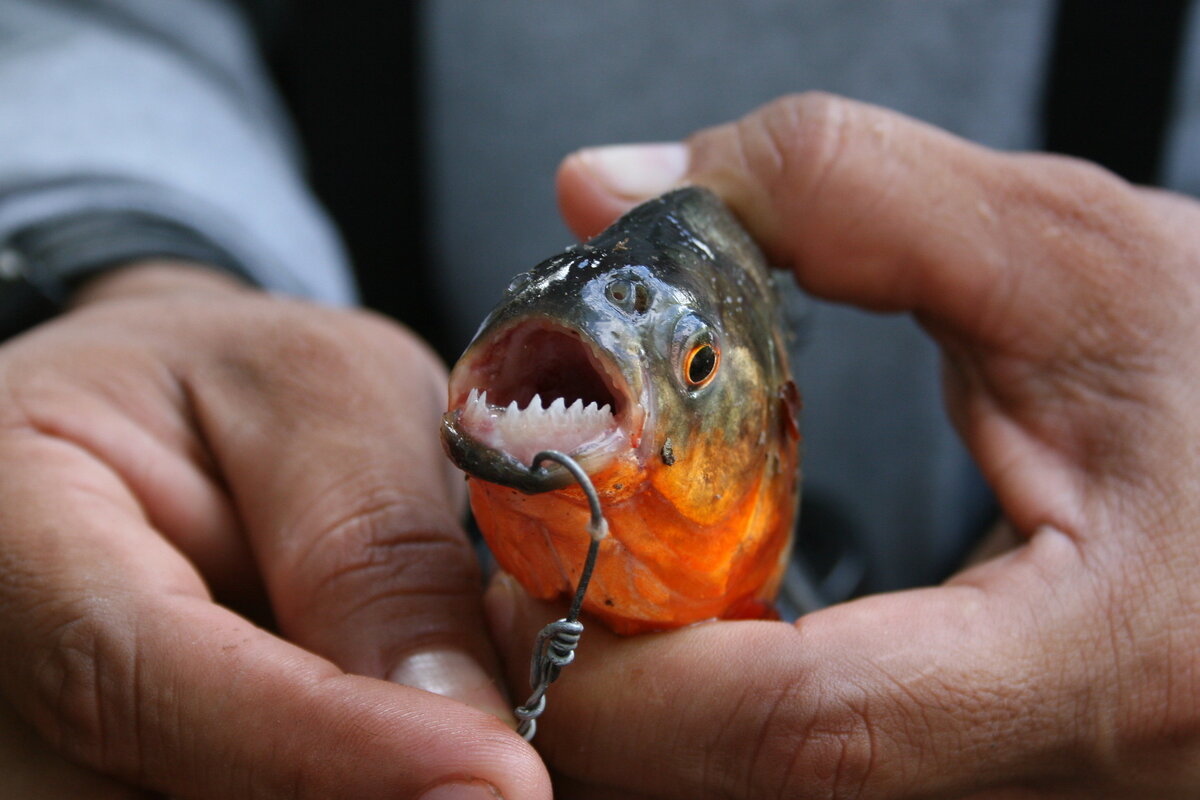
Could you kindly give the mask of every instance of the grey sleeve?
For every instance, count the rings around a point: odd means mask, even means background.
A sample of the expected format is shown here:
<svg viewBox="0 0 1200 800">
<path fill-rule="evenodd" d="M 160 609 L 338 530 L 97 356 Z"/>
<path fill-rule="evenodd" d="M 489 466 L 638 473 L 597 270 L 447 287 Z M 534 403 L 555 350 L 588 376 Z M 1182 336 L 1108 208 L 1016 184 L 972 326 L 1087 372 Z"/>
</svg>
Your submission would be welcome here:
<svg viewBox="0 0 1200 800">
<path fill-rule="evenodd" d="M 220 0 L 0 0 L 0 251 L 35 238 L 44 257 L 30 269 L 72 269 L 147 241 L 169 254 L 206 256 L 270 289 L 336 303 L 351 303 L 356 295 L 338 236 L 302 180 L 300 160 L 288 124 L 267 82 L 248 27 L 238 11 Z"/>
</svg>

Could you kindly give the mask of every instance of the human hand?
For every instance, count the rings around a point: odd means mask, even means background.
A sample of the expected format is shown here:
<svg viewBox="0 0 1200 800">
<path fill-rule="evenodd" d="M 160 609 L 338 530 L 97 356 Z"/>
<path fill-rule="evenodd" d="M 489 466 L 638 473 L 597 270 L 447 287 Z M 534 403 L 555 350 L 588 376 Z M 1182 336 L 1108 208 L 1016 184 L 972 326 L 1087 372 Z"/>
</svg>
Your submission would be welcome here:
<svg viewBox="0 0 1200 800">
<path fill-rule="evenodd" d="M 1179 196 L 1130 186 L 1094 166 L 1065 158 L 994 152 L 884 110 L 819 94 L 780 100 L 734 124 L 703 131 L 682 146 L 588 150 L 568 158 L 559 173 L 560 203 L 575 232 L 590 236 L 626 208 L 679 182 L 705 183 L 728 201 L 777 265 L 785 266 L 815 295 L 876 310 L 913 312 L 943 348 L 949 412 L 1023 540 L 1018 548 L 958 574 L 943 586 L 868 597 L 805 616 L 796 623 L 714 622 L 661 634 L 619 639 L 592 626 L 552 696 L 537 742 L 567 796 L 584 798 L 1195 797 L 1200 787 L 1200 273 L 1200 205 Z M 522 686 L 532 636 L 557 610 L 531 601 L 509 580 L 499 580 L 486 598 L 495 637 L 506 646 L 512 686 Z"/>
<path fill-rule="evenodd" d="M 0 693 L 52 748 L 93 771 L 179 798 L 366 797 L 414 798 L 432 787 L 476 792 L 432 797 L 484 797 L 549 798 L 549 784 L 536 753 L 494 714 L 508 713 L 492 677 L 496 662 L 481 619 L 479 576 L 472 549 L 460 529 L 461 477 L 446 463 L 435 433 L 445 400 L 444 370 L 417 338 L 381 318 L 268 296 L 210 272 L 177 264 L 147 264 L 117 271 L 88 286 L 75 309 L 0 348 Z M 86 795 L 76 788 L 70 796 L 122 796 L 111 781 L 96 779 Z M 276 623 L 280 635 L 270 634 L 230 608 Z M 20 775 L 5 774 L 0 786 L 22 785 Z"/>
</svg>

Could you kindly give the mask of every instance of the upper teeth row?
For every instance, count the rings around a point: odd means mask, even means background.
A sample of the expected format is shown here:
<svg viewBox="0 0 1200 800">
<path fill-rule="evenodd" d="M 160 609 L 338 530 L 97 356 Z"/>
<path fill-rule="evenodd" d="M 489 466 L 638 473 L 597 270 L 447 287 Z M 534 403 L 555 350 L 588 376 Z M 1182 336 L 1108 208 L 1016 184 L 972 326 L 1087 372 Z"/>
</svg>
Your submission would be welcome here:
<svg viewBox="0 0 1200 800">
<path fill-rule="evenodd" d="M 576 399 L 570 407 L 566 406 L 564 398 L 558 397 L 548 406 L 544 406 L 540 394 L 535 394 L 525 408 L 519 408 L 516 400 L 512 401 L 503 409 L 506 413 L 531 412 L 581 418 L 585 415 L 612 414 L 609 403 L 599 407 L 595 401 L 584 406 L 582 399 Z M 472 388 L 466 402 L 466 409 L 475 411 L 492 410 L 500 410 L 500 407 L 491 407 L 487 402 L 487 392 Z"/>
</svg>

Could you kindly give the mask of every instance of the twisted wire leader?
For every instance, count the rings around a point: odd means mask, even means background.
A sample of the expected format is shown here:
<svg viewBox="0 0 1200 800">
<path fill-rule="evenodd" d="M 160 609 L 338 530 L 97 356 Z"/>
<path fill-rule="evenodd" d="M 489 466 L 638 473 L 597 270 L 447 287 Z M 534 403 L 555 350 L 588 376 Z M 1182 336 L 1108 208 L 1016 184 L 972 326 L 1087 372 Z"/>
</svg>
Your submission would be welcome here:
<svg viewBox="0 0 1200 800">
<path fill-rule="evenodd" d="M 526 703 L 514 709 L 514 714 L 520 722 L 516 731 L 527 741 L 532 741 L 537 732 L 537 720 L 545 710 L 547 689 L 558 677 L 562 668 L 573 661 L 584 626 L 579 619 L 585 594 L 593 572 L 601 540 L 608 535 L 608 525 L 600 507 L 599 497 L 589 477 L 575 460 L 560 451 L 546 450 L 535 454 L 530 469 L 537 470 L 543 461 L 555 461 L 565 468 L 580 485 L 588 501 L 591 516 L 587 527 L 590 542 L 578 585 L 567 616 L 546 625 L 536 637 L 531 660 L 530 683 L 533 691 Z"/>
</svg>

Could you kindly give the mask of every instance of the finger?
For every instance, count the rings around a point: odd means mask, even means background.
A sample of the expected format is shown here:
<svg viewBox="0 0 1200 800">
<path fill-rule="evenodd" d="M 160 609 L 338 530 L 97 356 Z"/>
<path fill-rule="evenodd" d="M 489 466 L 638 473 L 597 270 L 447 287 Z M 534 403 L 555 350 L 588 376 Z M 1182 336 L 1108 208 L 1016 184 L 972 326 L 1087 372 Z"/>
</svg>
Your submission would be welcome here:
<svg viewBox="0 0 1200 800">
<path fill-rule="evenodd" d="M 9 703 L 0 698 L 0 797 L 30 800 L 146 800 L 149 795 L 143 790 L 121 784 L 111 778 L 86 769 L 66 759 L 46 744 L 26 722 L 18 716 Z"/>
<path fill-rule="evenodd" d="M 583 782 L 561 775 L 552 775 L 555 797 L 571 800 L 654 800 L 654 796 L 630 791 L 626 789 L 615 789 L 610 785 Z"/>
<path fill-rule="evenodd" d="M 621 214 L 637 204 L 678 185 L 686 179 L 690 156 L 686 146 L 674 143 L 651 143 L 639 145 L 618 145 L 581 150 L 569 155 L 560 166 L 556 176 L 556 188 L 563 217 L 574 233 L 582 239 L 588 239 L 599 233 Z"/>
<path fill-rule="evenodd" d="M 1045 528 L 1000 568 L 966 577 L 951 587 L 872 597 L 809 615 L 796 624 L 718 621 L 660 634 L 621 639 L 589 624 L 572 663 L 552 687 L 536 743 L 552 768 L 574 780 L 662 798 L 737 797 L 839 797 L 956 796 L 994 786 L 1051 783 L 1066 771 L 1103 781 L 1111 753 L 1083 742 L 1106 724 L 1098 687 L 1115 685 L 1092 620 L 1089 578 L 1076 546 L 1063 535 Z M 528 649 L 536 631 L 562 610 L 530 601 L 508 581 L 498 581 L 488 591 L 489 614 L 515 687 L 526 680 Z"/>
<path fill-rule="evenodd" d="M 1004 154 L 981 147 L 890 111 L 826 95 L 806 94 L 777 101 L 737 122 L 702 131 L 680 146 L 594 148 L 567 157 L 559 172 L 560 203 L 571 226 L 588 235 L 620 211 L 685 181 L 710 186 L 728 201 L 777 265 L 791 267 L 806 288 L 828 298 L 886 310 L 916 310 L 990 343 L 1015 344 L 1007 310 L 1020 303 L 1030 321 L 1060 319 L 1062 308 L 1094 313 L 1094 299 L 1078 293 L 1101 282 L 1096 271 L 1106 264 L 1130 264 L 1135 249 L 1170 237 L 1159 215 L 1145 209 L 1145 195 L 1098 168 L 1065 158 Z M 1044 267 L 1057 264 L 1073 265 L 1080 283 L 1064 282 Z M 1140 277 L 1130 274 L 1123 282 L 1129 287 Z M 1032 332 L 1023 329 L 1020 339 L 1027 343 Z M 1038 339 L 1028 349 L 1046 344 Z"/>
<path fill-rule="evenodd" d="M 178 310 L 145 303 L 135 308 L 77 310 L 5 346 L 5 360 L 2 378 L 4 423 L 29 427 L 75 443 L 110 466 L 139 499 L 152 525 L 170 539 L 200 571 L 216 595 L 232 603 L 254 599 L 259 588 L 255 566 L 239 524 L 210 456 L 191 424 L 187 395 L 149 346 L 147 330 L 130 324 L 131 320 L 142 321 L 155 314 L 169 318 L 182 316 Z"/>
<path fill-rule="evenodd" d="M 182 797 L 415 797 L 436 785 L 471 783 L 487 798 L 493 786 L 506 797 L 549 797 L 548 784 L 534 753 L 495 717 L 433 694 L 345 674 L 334 665 L 266 633 L 209 601 L 199 577 L 174 549 L 148 527 L 136 501 L 111 472 L 75 446 L 31 434 L 9 433 L 0 442 L 2 462 L 24 464 L 0 483 L 0 639 L 15 657 L 0 661 L 0 688 L 38 732 L 67 756 L 120 779 Z"/>
<path fill-rule="evenodd" d="M 1179 431 L 1194 404 L 1189 357 L 1167 344 L 1195 334 L 1192 315 L 1163 312 L 1200 303 L 1188 255 L 1193 251 L 1195 209 L 1157 193 L 1136 189 L 1095 166 L 1066 158 L 994 152 L 887 110 L 822 94 L 787 97 L 731 124 L 699 132 L 682 145 L 686 166 L 673 180 L 711 185 L 729 202 L 776 263 L 790 267 L 807 290 L 826 297 L 875 309 L 914 311 L 944 347 L 950 413 L 1017 529 L 1025 535 L 1044 522 L 1079 536 L 1112 532 L 1094 500 L 1096 486 L 1138 488 L 1137 512 L 1148 523 L 1161 514 L 1161 490 L 1153 485 L 1154 465 L 1190 458 Z M 632 187 L 642 160 L 666 163 L 661 147 L 587 150 L 566 160 L 559 179 L 563 208 L 581 220 L 636 201 Z M 1188 496 L 1181 486 L 1170 486 L 1170 497 Z"/>
<path fill-rule="evenodd" d="M 278 623 L 287 637 L 354 672 L 417 686 L 467 702 L 501 716 L 510 714 L 495 675 L 499 672 L 481 617 L 482 585 L 475 554 L 459 524 L 463 495 L 462 478 L 450 469 L 437 439 L 437 424 L 445 404 L 445 374 L 435 358 L 411 336 L 382 321 L 281 304 L 259 329 L 255 348 L 242 348 L 202 373 L 180 364 L 194 390 L 200 418 L 233 494 L 267 584 Z"/>
</svg>

